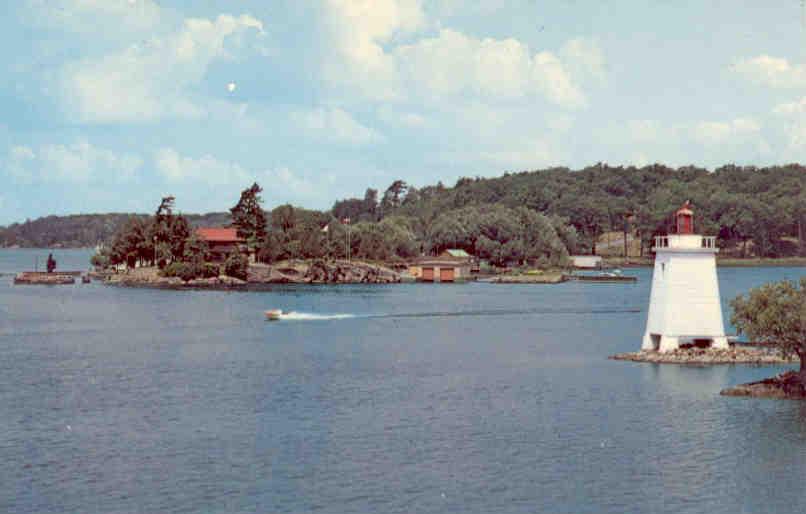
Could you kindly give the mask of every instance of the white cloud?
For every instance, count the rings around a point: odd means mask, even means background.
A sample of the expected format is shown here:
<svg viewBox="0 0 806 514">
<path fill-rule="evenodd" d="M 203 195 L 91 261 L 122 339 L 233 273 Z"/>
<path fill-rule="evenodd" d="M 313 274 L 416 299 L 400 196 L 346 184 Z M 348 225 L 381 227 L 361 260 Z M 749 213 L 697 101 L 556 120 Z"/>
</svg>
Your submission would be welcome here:
<svg viewBox="0 0 806 514">
<path fill-rule="evenodd" d="M 265 184 L 271 184 L 272 194 L 276 197 L 278 191 L 287 191 L 292 194 L 283 198 L 276 198 L 277 201 L 291 201 L 301 199 L 307 199 L 318 196 L 322 196 L 327 187 L 315 187 L 314 183 L 307 179 L 299 176 L 294 173 L 287 167 L 283 167 L 273 170 L 266 170 L 261 173 L 260 177 Z M 326 186 L 324 183 L 319 185 Z"/>
<path fill-rule="evenodd" d="M 397 35 L 414 31 L 424 26 L 425 18 L 420 0 L 326 0 L 325 7 L 326 27 L 333 45 L 332 49 L 338 54 L 339 59 L 325 59 L 324 72 L 330 81 L 359 88 L 368 96 L 378 99 L 394 98 L 399 94 L 396 65 L 393 57 L 387 54 L 383 46 Z"/>
<path fill-rule="evenodd" d="M 104 180 L 110 178 L 123 181 L 131 179 L 144 163 L 141 158 L 133 154 L 119 153 L 107 149 L 99 148 L 85 141 L 81 141 L 69 145 L 53 144 L 44 145 L 35 150 L 26 146 L 15 146 L 10 149 L 6 164 L 13 178 L 26 182 L 41 180 L 85 183 L 91 180 Z"/>
<path fill-rule="evenodd" d="M 806 150 L 806 124 L 798 124 L 790 127 L 787 133 L 789 144 L 789 149 L 793 151 Z M 806 158 L 806 154 L 800 153 L 800 159 Z"/>
<path fill-rule="evenodd" d="M 220 15 L 214 20 L 195 18 L 186 19 L 180 30 L 166 37 L 153 37 L 141 44 L 131 45 L 123 51 L 98 58 L 90 58 L 66 64 L 61 73 L 61 95 L 67 111 L 80 121 L 94 123 L 155 121 L 164 118 L 199 118 L 205 115 L 205 109 L 192 100 L 188 89 L 201 81 L 212 61 L 228 56 L 226 44 L 231 41 L 238 47 L 239 36 L 252 29 L 262 32 L 263 26 L 261 21 L 251 16 Z"/>
<path fill-rule="evenodd" d="M 561 49 L 560 53 L 572 73 L 581 79 L 590 77 L 600 82 L 604 81 L 606 76 L 606 68 L 604 55 L 597 43 L 593 40 L 585 38 L 575 38 L 566 42 Z"/>
<path fill-rule="evenodd" d="M 261 184 L 265 189 L 264 198 L 269 206 L 280 203 L 319 200 L 327 197 L 331 183 L 321 180 L 314 182 L 295 173 L 287 167 L 280 167 L 258 171 L 251 171 L 236 163 L 220 159 L 208 154 L 197 158 L 183 155 L 173 148 L 165 147 L 154 152 L 153 160 L 156 171 L 168 182 L 184 188 L 191 188 L 198 192 L 193 194 L 197 199 L 214 192 L 214 198 L 236 193 L 254 182 Z M 208 209 L 213 207 L 199 205 L 197 209 Z"/>
<path fill-rule="evenodd" d="M 26 0 L 34 23 L 63 31 L 90 34 L 94 36 L 101 34 L 118 37 L 137 32 L 152 30 L 166 17 L 166 11 L 152 0 Z"/>
<path fill-rule="evenodd" d="M 199 181 L 205 184 L 246 184 L 251 178 L 249 173 L 238 164 L 219 160 L 210 155 L 205 155 L 199 158 L 188 157 L 180 155 L 177 151 L 171 148 L 163 148 L 154 153 L 154 163 L 157 171 L 170 182 L 178 182 Z"/>
<path fill-rule="evenodd" d="M 626 125 L 626 130 L 632 141 L 639 142 L 657 142 L 662 140 L 664 129 L 657 120 L 629 120 Z"/>
<path fill-rule="evenodd" d="M 503 167 L 511 171 L 515 170 L 534 169 L 555 164 L 559 161 L 558 156 L 552 149 L 549 142 L 542 140 L 527 140 L 529 141 L 519 142 L 507 148 L 501 148 L 489 151 L 484 151 L 480 153 L 480 157 L 487 161 L 492 165 L 499 167 Z"/>
<path fill-rule="evenodd" d="M 421 128 L 427 126 L 429 123 L 426 117 L 418 113 L 405 111 L 398 111 L 389 107 L 388 105 L 383 105 L 377 109 L 376 114 L 379 119 L 387 124 L 407 127 L 412 128 Z"/>
<path fill-rule="evenodd" d="M 691 133 L 694 140 L 702 144 L 707 145 L 721 144 L 728 142 L 735 142 L 746 139 L 749 136 L 755 136 L 760 132 L 761 127 L 755 120 L 744 118 L 738 118 L 731 121 L 723 122 L 700 122 L 693 125 Z"/>
<path fill-rule="evenodd" d="M 478 95 L 497 100 L 525 99 L 537 94 L 546 97 L 550 102 L 572 109 L 586 106 L 586 99 L 572 73 L 582 79 L 592 77 L 600 81 L 604 76 L 604 57 L 595 42 L 581 38 L 570 40 L 561 51 L 562 57 L 550 51 L 532 52 L 527 45 L 515 39 L 476 38 L 450 28 L 443 28 L 433 37 L 415 37 L 416 33 L 437 24 L 428 24 L 420 0 L 328 0 L 324 18 L 331 45 L 326 47 L 323 62 L 325 77 L 333 84 L 348 87 L 347 91 L 354 95 L 356 90 L 371 100 L 399 101 L 427 99 L 437 100 L 447 96 Z"/>
<path fill-rule="evenodd" d="M 797 88 L 806 87 L 806 64 L 791 64 L 786 58 L 778 58 L 767 55 L 761 55 L 756 57 L 741 59 L 734 63 L 733 68 L 736 72 L 752 82 L 775 88 Z"/>
<path fill-rule="evenodd" d="M 495 99 L 513 99 L 526 97 L 538 93 L 559 105 L 570 108 L 583 107 L 586 102 L 585 96 L 573 81 L 559 58 L 553 53 L 545 51 L 532 55 L 527 46 L 512 38 L 501 40 L 490 38 L 480 39 L 472 38 L 452 29 L 442 29 L 436 38 L 422 39 L 413 44 L 400 46 L 393 52 L 407 81 L 426 95 L 436 97 L 455 95 L 475 94 Z"/>
<path fill-rule="evenodd" d="M 773 109 L 773 113 L 784 116 L 789 116 L 801 114 L 806 114 L 806 95 L 799 100 L 796 100 L 792 102 L 784 103 L 778 105 Z"/>
<path fill-rule="evenodd" d="M 558 115 L 551 115 L 546 118 L 547 127 L 552 131 L 560 133 L 567 133 L 573 126 L 575 121 L 573 117 L 565 114 L 560 114 Z"/>
<path fill-rule="evenodd" d="M 291 121 L 307 134 L 318 139 L 355 144 L 363 144 L 380 141 L 383 139 L 376 131 L 363 125 L 357 121 L 347 112 L 338 108 L 319 108 L 315 110 L 295 111 L 290 114 Z"/>
</svg>

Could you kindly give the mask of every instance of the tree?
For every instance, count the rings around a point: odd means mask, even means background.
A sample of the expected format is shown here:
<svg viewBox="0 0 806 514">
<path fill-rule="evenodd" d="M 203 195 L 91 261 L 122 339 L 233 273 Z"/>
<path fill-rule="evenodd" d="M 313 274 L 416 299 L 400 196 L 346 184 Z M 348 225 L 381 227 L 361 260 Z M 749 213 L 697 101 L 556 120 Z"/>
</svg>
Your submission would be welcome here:
<svg viewBox="0 0 806 514">
<path fill-rule="evenodd" d="M 390 215 L 393 211 L 401 206 L 409 187 L 404 180 L 395 180 L 384 193 L 380 206 L 382 215 L 386 216 Z"/>
<path fill-rule="evenodd" d="M 745 334 L 753 341 L 773 343 L 784 356 L 795 354 L 800 358 L 799 382 L 806 386 L 806 277 L 802 277 L 798 283 L 787 281 L 771 283 L 750 290 L 747 296 L 739 295 L 730 302 L 733 309 L 731 321 L 740 333 Z"/>
<path fill-rule="evenodd" d="M 522 252 L 522 258 L 527 261 L 539 261 L 552 266 L 558 266 L 565 265 L 568 260 L 568 252 L 549 218 L 526 207 L 519 207 L 514 210 L 521 232 L 520 236 Z"/>
<path fill-rule="evenodd" d="M 207 242 L 199 237 L 194 232 L 187 240 L 184 246 L 184 251 L 183 260 L 186 262 L 196 264 L 201 264 L 210 259 L 211 254 Z"/>
<path fill-rule="evenodd" d="M 180 215 L 172 220 L 169 231 L 168 247 L 172 256 L 172 260 L 180 260 L 184 257 L 186 244 L 191 235 L 191 230 L 190 225 L 186 218 Z"/>
<path fill-rule="evenodd" d="M 143 261 L 153 258 L 153 242 L 149 240 L 147 236 L 148 232 L 147 224 L 141 218 L 135 217 L 131 217 L 127 223 L 119 233 L 115 237 L 110 254 L 110 259 L 112 264 L 116 264 L 125 263 L 128 268 L 134 268 L 138 261 Z"/>
<path fill-rule="evenodd" d="M 510 210 L 500 206 L 482 214 L 478 219 L 478 226 L 479 234 L 475 244 L 477 256 L 489 260 L 492 265 L 504 266 L 510 261 L 520 261 L 523 257 L 523 242 L 521 238 L 522 233 L 521 228 Z"/>
<path fill-rule="evenodd" d="M 233 251 L 228 256 L 224 264 L 224 273 L 229 276 L 241 279 L 242 280 L 246 280 L 248 267 L 248 258 L 238 251 Z"/>
<path fill-rule="evenodd" d="M 263 190 L 257 183 L 253 183 L 253 185 L 243 191 L 237 204 L 230 209 L 232 217 L 233 224 L 237 229 L 238 236 L 244 238 L 251 247 L 255 247 L 259 241 L 265 238 L 266 234 L 266 220 L 265 213 L 260 205 L 262 201 L 260 194 Z"/>
</svg>

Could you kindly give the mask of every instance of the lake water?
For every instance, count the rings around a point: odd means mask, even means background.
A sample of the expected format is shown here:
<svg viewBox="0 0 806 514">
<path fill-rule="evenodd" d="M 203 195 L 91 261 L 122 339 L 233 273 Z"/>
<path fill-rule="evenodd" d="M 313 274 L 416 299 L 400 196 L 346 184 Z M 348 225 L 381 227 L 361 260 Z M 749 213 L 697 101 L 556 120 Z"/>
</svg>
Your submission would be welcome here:
<svg viewBox="0 0 806 514">
<path fill-rule="evenodd" d="M 727 398 L 718 395 L 721 388 L 779 373 L 783 367 L 679 367 L 609 361 L 608 354 L 639 349 L 645 321 L 651 270 L 626 270 L 640 278 L 636 284 L 503 285 L 499 284 L 281 287 L 262 292 L 164 291 L 108 287 L 98 284 L 67 286 L 13 286 L 9 275 L 0 276 L 0 512 L 384 512 L 721 513 L 806 511 L 806 402 Z M 769 280 L 796 279 L 806 272 L 803 268 L 725 268 L 718 270 L 723 301 Z M 34 254 L 43 263 L 48 251 L 0 250 L 0 274 L 31 268 Z M 85 269 L 89 251 L 56 251 L 61 268 Z M 265 322 L 261 312 L 269 307 L 303 312 L 295 321 Z"/>
</svg>

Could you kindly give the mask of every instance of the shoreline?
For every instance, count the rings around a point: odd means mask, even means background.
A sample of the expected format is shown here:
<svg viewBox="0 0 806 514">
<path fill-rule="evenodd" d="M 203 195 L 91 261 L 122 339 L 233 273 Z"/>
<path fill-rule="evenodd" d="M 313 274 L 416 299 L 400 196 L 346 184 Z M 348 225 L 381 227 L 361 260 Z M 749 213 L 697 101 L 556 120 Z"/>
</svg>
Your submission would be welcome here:
<svg viewBox="0 0 806 514">
<path fill-rule="evenodd" d="M 164 277 L 156 267 L 140 267 L 121 273 L 92 272 L 92 277 L 102 279 L 104 285 L 179 290 L 189 289 L 222 290 L 260 290 L 272 285 L 293 284 L 315 284 L 319 285 L 348 284 L 390 284 L 404 282 L 400 274 L 388 268 L 363 262 L 333 261 L 282 261 L 272 265 L 260 264 L 250 264 L 245 279 L 222 275 L 206 278 L 197 278 L 185 281 L 178 277 Z"/>
<path fill-rule="evenodd" d="M 724 389 L 719 394 L 723 396 L 761 398 L 795 400 L 806 400 L 806 386 L 799 381 L 797 372 L 793 371 L 787 371 L 778 375 L 758 381 L 746 383 Z"/>
</svg>

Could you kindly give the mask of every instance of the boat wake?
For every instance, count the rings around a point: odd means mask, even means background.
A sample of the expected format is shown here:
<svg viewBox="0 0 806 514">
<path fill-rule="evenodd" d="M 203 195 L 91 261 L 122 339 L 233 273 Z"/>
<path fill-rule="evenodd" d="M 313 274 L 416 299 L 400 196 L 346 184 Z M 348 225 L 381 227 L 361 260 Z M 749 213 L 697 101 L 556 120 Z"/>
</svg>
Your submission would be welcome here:
<svg viewBox="0 0 806 514">
<path fill-rule="evenodd" d="M 280 315 L 278 320 L 285 321 L 306 321 L 329 320 L 351 319 L 357 317 L 355 314 L 320 314 L 292 311 Z"/>
<path fill-rule="evenodd" d="M 505 309 L 459 311 L 441 311 L 414 313 L 366 314 L 362 315 L 354 314 L 321 314 L 292 311 L 278 315 L 277 321 L 315 321 L 338 320 L 362 318 L 367 319 L 375 318 L 380 319 L 463 317 L 527 315 L 568 315 L 591 314 L 621 314 L 642 312 L 642 309 L 634 308 L 605 308 L 597 309 L 523 309 L 519 310 Z"/>
</svg>

